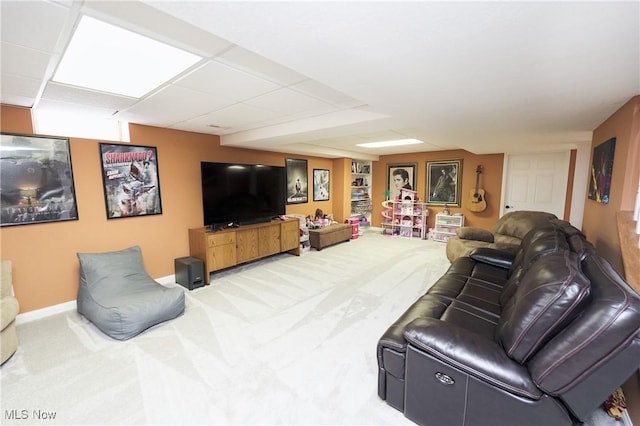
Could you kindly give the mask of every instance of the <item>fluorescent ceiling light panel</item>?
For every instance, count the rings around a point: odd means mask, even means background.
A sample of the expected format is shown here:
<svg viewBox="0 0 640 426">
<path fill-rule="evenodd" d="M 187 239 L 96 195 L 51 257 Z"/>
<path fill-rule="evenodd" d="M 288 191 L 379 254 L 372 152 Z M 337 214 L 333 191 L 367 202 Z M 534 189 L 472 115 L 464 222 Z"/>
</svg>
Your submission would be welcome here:
<svg viewBox="0 0 640 426">
<path fill-rule="evenodd" d="M 201 57 L 165 44 L 149 38 L 87 16 L 83 16 L 64 54 L 53 79 L 58 82 L 115 94 L 139 98 L 177 75 L 201 60 Z"/>
<path fill-rule="evenodd" d="M 396 140 L 376 142 L 357 144 L 357 146 L 368 148 L 377 148 L 395 146 L 402 146 L 407 145 L 422 144 L 423 142 L 419 140 L 415 139 L 404 139 L 400 140 Z"/>
</svg>

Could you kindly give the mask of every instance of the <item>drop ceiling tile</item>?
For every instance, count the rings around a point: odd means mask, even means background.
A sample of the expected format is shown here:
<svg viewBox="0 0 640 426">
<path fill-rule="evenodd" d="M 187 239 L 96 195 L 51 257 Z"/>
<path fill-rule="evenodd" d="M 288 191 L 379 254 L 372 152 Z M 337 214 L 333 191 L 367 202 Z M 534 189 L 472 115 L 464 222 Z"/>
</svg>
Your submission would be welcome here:
<svg viewBox="0 0 640 426">
<path fill-rule="evenodd" d="M 1 56 L 1 70 L 2 74 L 22 75 L 23 77 L 39 79 L 44 77 L 46 72 L 49 61 L 49 55 L 36 50 L 8 43 L 2 42 L 0 50 Z"/>
<path fill-rule="evenodd" d="M 119 110 L 124 109 L 135 104 L 138 100 L 134 98 L 105 93 L 62 84 L 53 82 L 49 82 L 44 91 L 42 97 L 44 99 L 53 99 L 65 102 L 84 105 L 91 107 L 101 107 L 105 109 L 110 109 L 113 113 Z"/>
<path fill-rule="evenodd" d="M 290 86 L 291 89 L 316 98 L 328 103 L 338 106 L 347 107 L 349 108 L 363 105 L 365 103 L 334 89 L 314 80 L 308 79 L 304 81 Z"/>
<path fill-rule="evenodd" d="M 283 88 L 249 100 L 245 101 L 246 104 L 260 108 L 266 109 L 288 115 L 297 114 L 302 112 L 316 110 L 333 106 L 316 99 L 302 94 L 286 88 Z"/>
<path fill-rule="evenodd" d="M 91 105 L 72 103 L 55 100 L 41 99 L 37 107 L 38 110 L 47 110 L 71 112 L 76 113 L 80 116 L 90 116 L 103 119 L 109 119 L 113 118 L 113 109 L 109 108 L 105 108 L 98 105 Z"/>
<path fill-rule="evenodd" d="M 29 98 L 30 100 L 26 105 L 24 101 L 16 105 L 25 106 L 32 106 L 40 88 L 40 81 L 35 79 L 26 78 L 14 75 L 6 74 L 2 73 L 1 77 L 0 98 L 3 103 L 7 103 L 16 104 L 8 101 L 9 97 L 20 97 Z"/>
<path fill-rule="evenodd" d="M 212 97 L 211 95 L 172 85 L 165 88 L 157 93 L 125 110 L 120 112 L 117 116 L 129 121 L 144 124 L 149 123 L 148 119 L 141 117 L 152 117 L 156 126 L 168 126 L 181 121 L 185 121 L 231 105 L 235 102 L 229 99 L 224 99 L 220 97 Z"/>
<path fill-rule="evenodd" d="M 60 34 L 64 29 L 69 12 L 68 8 L 58 4 L 43 2 L 1 1 L 0 22 L 2 41 L 27 47 L 47 52 L 53 52 Z"/>
<path fill-rule="evenodd" d="M 224 98 L 240 101 L 261 95 L 279 88 L 276 84 L 261 78 L 252 75 L 219 62 L 214 61 L 210 61 L 203 66 L 187 75 L 179 80 L 174 84 L 178 86 L 209 93 L 216 96 L 220 96 Z"/>
<path fill-rule="evenodd" d="M 308 79 L 303 75 L 266 58 L 243 48 L 237 46 L 219 55 L 216 59 L 235 68 L 242 69 L 257 76 L 262 77 L 281 85 L 288 86 Z"/>
<path fill-rule="evenodd" d="M 260 123 L 277 117 L 278 115 L 274 112 L 240 103 L 228 107 L 188 121 L 193 123 L 197 123 L 204 126 L 215 125 L 224 128 L 238 128 L 248 126 L 254 123 Z"/>
</svg>

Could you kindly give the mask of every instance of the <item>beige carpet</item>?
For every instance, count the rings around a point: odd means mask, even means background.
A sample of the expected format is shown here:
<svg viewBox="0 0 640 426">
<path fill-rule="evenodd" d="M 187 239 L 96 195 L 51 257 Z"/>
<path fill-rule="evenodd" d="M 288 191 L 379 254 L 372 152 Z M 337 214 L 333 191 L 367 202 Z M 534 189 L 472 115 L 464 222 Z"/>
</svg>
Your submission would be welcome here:
<svg viewBox="0 0 640 426">
<path fill-rule="evenodd" d="M 74 311 L 18 326 L 21 343 L 17 352 L 1 369 L 1 424 L 413 424 L 377 397 L 376 342 L 389 325 L 448 268 L 443 243 L 391 237 L 370 230 L 362 238 L 297 257 L 284 254 L 215 275 L 211 286 L 187 292 L 186 313 L 180 318 L 158 326 L 126 342 L 110 340 Z M 608 424 L 609 419 L 601 410 L 590 425 Z"/>
</svg>

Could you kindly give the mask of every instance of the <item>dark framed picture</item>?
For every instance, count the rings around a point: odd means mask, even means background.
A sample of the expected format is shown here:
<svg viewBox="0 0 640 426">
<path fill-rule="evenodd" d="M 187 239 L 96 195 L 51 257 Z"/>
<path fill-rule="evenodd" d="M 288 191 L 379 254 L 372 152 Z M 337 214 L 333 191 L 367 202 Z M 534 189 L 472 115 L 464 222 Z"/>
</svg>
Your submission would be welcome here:
<svg viewBox="0 0 640 426">
<path fill-rule="evenodd" d="M 291 204 L 308 203 L 308 179 L 307 160 L 295 159 L 286 159 L 287 194 L 287 204 Z"/>
<path fill-rule="evenodd" d="M 616 138 L 614 137 L 595 147 L 593 151 L 591 176 L 588 194 L 588 198 L 597 202 L 604 204 L 608 204 L 610 191 L 614 157 L 615 152 Z"/>
<path fill-rule="evenodd" d="M 415 191 L 417 168 L 417 163 L 410 163 L 406 164 L 387 164 L 387 192 L 388 194 L 387 199 L 399 199 L 401 194 L 400 195 L 402 189 L 407 189 Z"/>
<path fill-rule="evenodd" d="M 313 201 L 325 201 L 329 200 L 330 186 L 330 171 L 327 169 L 313 169 Z"/>
<path fill-rule="evenodd" d="M 426 199 L 428 204 L 439 205 L 460 206 L 461 202 L 461 187 L 462 159 L 450 160 L 430 162 L 426 162 L 427 170 L 427 186 L 427 195 Z"/>
<path fill-rule="evenodd" d="M 162 213 L 157 154 L 156 147 L 116 144 L 99 143 L 106 210 L 108 219 L 160 214 Z"/>
<path fill-rule="evenodd" d="M 69 140 L 65 138 L 2 133 L 0 143 L 0 226 L 7 226 L 78 220 L 78 214 L 73 177 Z"/>
</svg>

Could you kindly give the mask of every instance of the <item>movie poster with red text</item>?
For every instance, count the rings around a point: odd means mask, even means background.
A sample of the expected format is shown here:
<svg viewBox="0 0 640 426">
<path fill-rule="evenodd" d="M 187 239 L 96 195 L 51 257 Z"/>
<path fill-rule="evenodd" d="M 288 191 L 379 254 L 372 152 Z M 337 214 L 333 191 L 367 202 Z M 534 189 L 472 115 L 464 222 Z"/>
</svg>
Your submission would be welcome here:
<svg viewBox="0 0 640 426">
<path fill-rule="evenodd" d="M 162 214 L 157 155 L 157 149 L 154 147 L 100 143 L 100 150 L 105 199 L 107 214 L 107 219 Z"/>
</svg>

